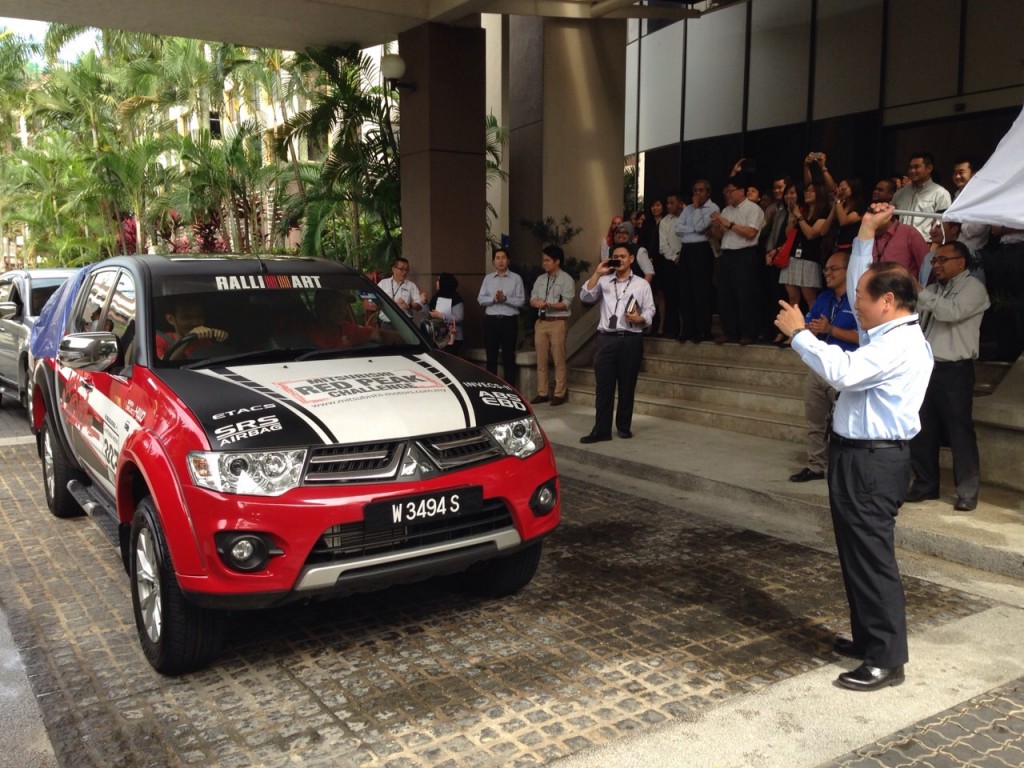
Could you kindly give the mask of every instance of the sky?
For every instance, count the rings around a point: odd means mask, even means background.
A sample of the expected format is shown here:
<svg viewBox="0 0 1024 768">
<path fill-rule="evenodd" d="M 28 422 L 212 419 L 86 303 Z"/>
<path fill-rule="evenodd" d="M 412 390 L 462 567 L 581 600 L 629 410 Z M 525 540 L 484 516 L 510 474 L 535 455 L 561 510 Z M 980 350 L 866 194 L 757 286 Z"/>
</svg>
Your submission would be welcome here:
<svg viewBox="0 0 1024 768">
<path fill-rule="evenodd" d="M 0 26 L 25 37 L 33 38 L 41 43 L 45 34 L 48 24 L 44 22 L 14 18 L 0 17 Z M 74 60 L 92 46 L 92 37 L 88 35 L 81 35 L 63 50 L 60 59 L 65 60 Z"/>
</svg>

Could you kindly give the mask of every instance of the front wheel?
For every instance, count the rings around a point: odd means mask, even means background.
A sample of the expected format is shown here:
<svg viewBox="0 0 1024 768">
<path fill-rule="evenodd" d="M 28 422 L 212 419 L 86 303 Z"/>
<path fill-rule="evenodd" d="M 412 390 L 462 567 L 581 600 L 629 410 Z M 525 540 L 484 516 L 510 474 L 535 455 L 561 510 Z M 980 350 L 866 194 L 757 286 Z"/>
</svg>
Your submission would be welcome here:
<svg viewBox="0 0 1024 768">
<path fill-rule="evenodd" d="M 129 545 L 132 598 L 137 631 L 145 657 L 157 671 L 167 675 L 178 675 L 193 671 L 206 665 L 216 656 L 222 646 L 225 634 L 226 618 L 223 612 L 202 608 L 189 602 L 178 585 L 168 549 L 152 499 L 147 497 L 138 503 L 132 523 Z"/>
<path fill-rule="evenodd" d="M 44 421 L 41 438 L 41 454 L 45 497 L 50 513 L 59 518 L 67 518 L 81 515 L 83 510 L 67 487 L 70 480 L 83 480 L 84 474 L 72 467 L 55 435 L 52 418 L 48 415 Z"/>
<path fill-rule="evenodd" d="M 542 541 L 538 541 L 510 555 L 495 558 L 477 568 L 473 568 L 463 574 L 463 583 L 468 589 L 477 594 L 488 597 L 502 597 L 514 594 L 530 583 L 538 568 L 542 551 Z"/>
</svg>

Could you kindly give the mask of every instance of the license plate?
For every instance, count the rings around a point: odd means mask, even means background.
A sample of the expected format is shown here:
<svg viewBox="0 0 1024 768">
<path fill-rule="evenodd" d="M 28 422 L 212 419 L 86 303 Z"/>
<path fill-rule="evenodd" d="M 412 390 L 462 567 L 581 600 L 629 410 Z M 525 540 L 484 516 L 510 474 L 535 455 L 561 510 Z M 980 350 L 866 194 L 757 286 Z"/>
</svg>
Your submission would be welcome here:
<svg viewBox="0 0 1024 768">
<path fill-rule="evenodd" d="M 444 491 L 403 497 L 370 503 L 365 506 L 364 513 L 365 528 L 370 531 L 381 530 L 391 527 L 421 523 L 479 512 L 482 507 L 483 497 L 482 486 L 469 486 Z"/>
</svg>

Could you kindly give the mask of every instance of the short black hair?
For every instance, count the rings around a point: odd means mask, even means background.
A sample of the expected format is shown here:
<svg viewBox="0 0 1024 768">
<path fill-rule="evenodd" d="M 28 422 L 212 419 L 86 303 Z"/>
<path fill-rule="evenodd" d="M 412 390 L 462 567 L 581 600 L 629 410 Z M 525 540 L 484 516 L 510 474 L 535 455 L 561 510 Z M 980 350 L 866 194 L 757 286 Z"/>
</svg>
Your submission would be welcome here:
<svg viewBox="0 0 1024 768">
<path fill-rule="evenodd" d="M 409 264 L 409 260 L 402 256 L 398 256 L 394 258 L 391 266 L 394 267 L 401 263 Z"/>
<path fill-rule="evenodd" d="M 564 252 L 562 248 L 556 245 L 547 245 L 542 249 L 542 253 L 560 264 L 564 261 Z"/>
<path fill-rule="evenodd" d="M 953 165 L 967 164 L 973 172 L 977 171 L 980 165 L 976 157 L 969 155 L 963 155 L 955 159 Z"/>
<path fill-rule="evenodd" d="M 915 158 L 921 158 L 925 164 L 930 165 L 934 167 L 934 157 L 931 153 L 924 151 L 911 152 L 909 159 L 912 160 Z"/>
<path fill-rule="evenodd" d="M 958 240 L 950 240 L 939 245 L 939 247 L 952 247 L 956 253 L 956 256 L 965 259 L 965 265 L 969 267 L 972 260 L 972 255 L 970 249 L 962 242 Z"/>
<path fill-rule="evenodd" d="M 504 252 L 511 262 L 511 256 L 507 247 L 500 246 L 493 249 L 492 254 L 492 262 L 493 262 L 497 254 Z"/>
<path fill-rule="evenodd" d="M 915 312 L 917 301 L 917 291 L 910 275 L 906 268 L 896 262 L 878 262 L 870 265 L 866 273 L 869 276 L 864 288 L 872 299 L 876 300 L 885 294 L 892 292 L 897 306 L 903 308 L 910 312 Z"/>
</svg>

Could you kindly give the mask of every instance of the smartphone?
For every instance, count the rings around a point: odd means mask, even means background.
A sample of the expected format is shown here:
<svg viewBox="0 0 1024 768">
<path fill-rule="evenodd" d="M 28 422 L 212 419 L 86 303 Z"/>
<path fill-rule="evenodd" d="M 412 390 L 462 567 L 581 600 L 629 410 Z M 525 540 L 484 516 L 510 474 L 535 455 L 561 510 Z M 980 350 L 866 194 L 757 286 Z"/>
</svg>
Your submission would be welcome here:
<svg viewBox="0 0 1024 768">
<path fill-rule="evenodd" d="M 621 259 L 609 259 L 606 263 L 610 268 L 614 269 L 618 269 L 621 265 Z"/>
</svg>

